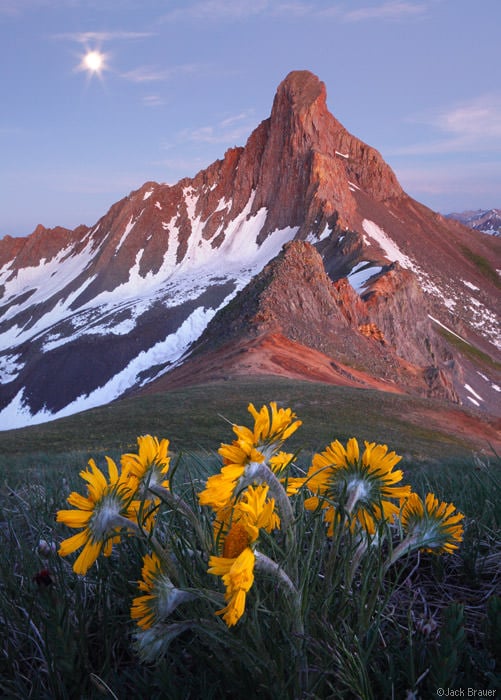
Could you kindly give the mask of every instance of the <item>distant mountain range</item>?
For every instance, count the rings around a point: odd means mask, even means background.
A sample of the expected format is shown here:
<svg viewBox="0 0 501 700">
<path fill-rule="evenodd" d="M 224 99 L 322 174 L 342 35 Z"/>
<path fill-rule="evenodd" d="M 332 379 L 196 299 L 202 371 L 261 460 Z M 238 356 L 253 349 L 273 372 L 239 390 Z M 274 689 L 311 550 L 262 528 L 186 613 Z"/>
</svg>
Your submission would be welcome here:
<svg viewBox="0 0 501 700">
<path fill-rule="evenodd" d="M 459 213 L 450 213 L 446 217 L 456 220 L 473 229 L 495 236 L 501 236 L 501 209 L 491 209 L 487 210 L 466 211 Z"/>
<path fill-rule="evenodd" d="M 45 229 L 42 225 L 26 238 L 5 237 L 0 243 L 0 429 L 19 427 L 67 415 L 132 394 L 242 376 L 277 375 L 333 384 L 438 398 L 468 407 L 489 420 L 501 415 L 501 343 L 498 311 L 501 261 L 501 239 L 470 230 L 455 220 L 439 215 L 408 196 L 378 152 L 348 132 L 327 109 L 325 85 L 309 71 L 294 71 L 279 85 L 269 117 L 251 133 L 244 147 L 233 148 L 195 176 L 171 185 L 149 182 L 117 203 L 92 227 Z"/>
</svg>

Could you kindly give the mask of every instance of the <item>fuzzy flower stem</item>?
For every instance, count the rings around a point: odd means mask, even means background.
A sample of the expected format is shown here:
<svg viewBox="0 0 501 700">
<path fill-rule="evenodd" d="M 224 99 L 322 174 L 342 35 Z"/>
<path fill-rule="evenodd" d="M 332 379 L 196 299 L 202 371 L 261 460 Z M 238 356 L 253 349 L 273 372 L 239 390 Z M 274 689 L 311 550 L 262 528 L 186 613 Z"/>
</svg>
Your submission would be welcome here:
<svg viewBox="0 0 501 700">
<path fill-rule="evenodd" d="M 169 551 L 165 549 L 154 535 L 150 535 L 149 538 L 152 548 L 162 562 L 165 568 L 165 571 L 170 579 L 176 584 L 179 582 L 179 574 L 170 555 Z"/>
<path fill-rule="evenodd" d="M 277 580 L 293 605 L 293 611 L 292 618 L 294 626 L 294 632 L 299 636 L 304 635 L 304 628 L 302 620 L 301 607 L 301 597 L 299 592 L 285 571 L 274 561 L 255 549 L 255 555 L 256 561 L 255 566 L 257 571 L 271 575 Z"/>
<path fill-rule="evenodd" d="M 284 570 L 274 561 L 257 550 L 255 552 L 255 566 L 256 570 L 274 577 L 280 585 L 287 598 L 292 604 L 292 638 L 295 642 L 297 665 L 297 671 L 299 678 L 300 687 L 304 689 L 308 687 L 308 668 L 303 650 L 304 636 L 304 628 L 302 614 L 301 595 Z"/>
<path fill-rule="evenodd" d="M 118 528 L 123 527 L 133 531 L 136 536 L 140 536 L 143 534 L 142 531 L 137 524 L 133 521 L 121 515 L 117 514 L 113 516 L 113 517 L 110 527 L 116 527 Z"/>
<path fill-rule="evenodd" d="M 290 500 L 283 486 L 272 470 L 268 467 L 266 463 L 260 463 L 254 471 L 253 469 L 252 481 L 258 481 L 268 485 L 270 494 L 274 497 L 281 517 L 281 528 L 284 532 L 288 551 L 293 552 L 296 546 L 295 531 L 293 526 L 294 520 L 294 516 Z M 295 566 L 291 573 L 296 581 L 298 573 Z"/>
<path fill-rule="evenodd" d="M 345 509 L 348 515 L 351 515 L 356 505 L 360 498 L 365 492 L 365 488 L 364 483 L 360 482 L 352 489 L 350 489 L 350 494 L 345 506 Z"/>
<path fill-rule="evenodd" d="M 292 526 L 294 517 L 289 498 L 284 488 L 272 470 L 264 463 L 260 463 L 252 474 L 251 480 L 268 484 L 270 493 L 275 499 L 280 513 L 283 529 L 288 532 L 292 530 Z"/>
<path fill-rule="evenodd" d="M 398 559 L 414 550 L 423 546 L 423 537 L 418 534 L 414 533 L 403 539 L 393 551 L 390 558 L 387 561 L 384 566 L 384 572 L 386 572 Z"/>
<path fill-rule="evenodd" d="M 359 566 L 363 556 L 366 552 L 368 548 L 368 541 L 366 536 L 360 543 L 357 548 L 353 556 L 348 574 L 346 586 L 348 588 L 350 588 L 355 574 Z"/>
</svg>

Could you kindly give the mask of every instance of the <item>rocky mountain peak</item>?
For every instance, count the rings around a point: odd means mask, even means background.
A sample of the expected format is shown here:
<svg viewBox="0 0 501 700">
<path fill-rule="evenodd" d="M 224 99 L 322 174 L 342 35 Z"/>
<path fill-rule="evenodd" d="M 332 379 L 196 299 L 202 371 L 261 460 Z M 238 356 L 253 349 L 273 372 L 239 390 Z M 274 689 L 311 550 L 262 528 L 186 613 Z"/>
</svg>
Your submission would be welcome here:
<svg viewBox="0 0 501 700">
<path fill-rule="evenodd" d="M 267 372 L 294 370 L 312 377 L 472 403 L 474 407 L 499 414 L 499 240 L 438 216 L 403 193 L 392 171 L 376 150 L 348 132 L 328 110 L 324 84 L 309 71 L 292 71 L 278 87 L 270 116 L 252 132 L 244 146 L 229 149 L 223 157 L 192 177 L 171 185 L 148 182 L 111 206 L 93 227 L 72 230 L 40 226 L 27 238 L 0 240 L 0 426 L 20 427 L 114 400 L 162 380 L 184 382 L 195 358 L 206 379 L 216 371 L 230 377 L 226 362 L 249 372 L 240 359 L 252 355 Z M 480 348 L 474 363 L 470 355 L 458 359 L 455 346 Z M 213 354 L 208 376 L 205 354 Z"/>
<path fill-rule="evenodd" d="M 257 195 L 255 207 L 266 205 L 269 210 L 267 229 L 283 226 L 285 208 L 289 223 L 291 203 L 300 228 L 299 237 L 305 236 L 313 230 L 320 231 L 334 223 L 340 228 L 354 229 L 361 224 L 357 212 L 357 192 L 361 192 L 378 201 L 402 196 L 403 192 L 393 172 L 377 151 L 349 133 L 329 111 L 326 102 L 325 84 L 309 71 L 292 71 L 277 88 L 270 119 L 261 124 L 248 141 L 243 161 L 249 155 L 259 163 L 258 181 L 265 186 Z"/>
<path fill-rule="evenodd" d="M 309 71 L 303 70 L 292 71 L 278 86 L 273 105 L 271 116 L 273 120 L 283 121 L 283 115 L 285 112 L 286 118 L 291 114 L 304 114 L 314 108 L 320 111 L 324 110 L 327 111 L 326 100 L 326 91 L 325 84 L 319 78 Z"/>
</svg>

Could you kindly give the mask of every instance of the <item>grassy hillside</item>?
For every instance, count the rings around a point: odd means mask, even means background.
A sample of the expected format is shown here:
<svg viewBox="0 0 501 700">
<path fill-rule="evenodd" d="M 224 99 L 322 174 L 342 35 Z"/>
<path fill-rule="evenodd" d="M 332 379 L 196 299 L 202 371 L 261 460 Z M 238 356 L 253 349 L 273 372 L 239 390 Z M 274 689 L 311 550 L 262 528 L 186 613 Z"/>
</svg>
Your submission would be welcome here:
<svg viewBox="0 0 501 700">
<path fill-rule="evenodd" d="M 293 449 L 319 450 L 334 439 L 345 440 L 352 436 L 385 443 L 408 459 L 421 460 L 441 460 L 470 453 L 475 445 L 423 421 L 422 412 L 431 406 L 438 410 L 446 408 L 441 403 L 412 397 L 374 391 L 330 386 L 324 384 L 267 378 L 254 378 L 248 381 L 221 382 L 153 395 L 131 398 L 52 422 L 27 428 L 0 432 L 0 469 L 10 471 L 28 467 L 26 459 L 31 459 L 33 466 L 86 460 L 88 454 L 115 454 L 135 448 L 137 435 L 150 434 L 169 438 L 173 452 L 205 450 L 216 450 L 221 442 L 232 440 L 231 422 L 248 423 L 247 404 L 252 401 L 257 407 L 273 400 L 284 406 L 290 406 L 303 421 L 303 426 L 291 440 Z"/>
</svg>

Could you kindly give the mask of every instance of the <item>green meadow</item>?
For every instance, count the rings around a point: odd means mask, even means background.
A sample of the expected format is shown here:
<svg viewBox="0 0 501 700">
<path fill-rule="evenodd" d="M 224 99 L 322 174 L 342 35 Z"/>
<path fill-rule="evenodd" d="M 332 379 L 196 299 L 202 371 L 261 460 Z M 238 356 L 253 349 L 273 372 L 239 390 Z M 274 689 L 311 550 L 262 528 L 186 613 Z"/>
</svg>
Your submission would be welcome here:
<svg viewBox="0 0 501 700">
<path fill-rule="evenodd" d="M 501 649 L 501 460 L 487 444 L 481 449 L 432 425 L 421 425 L 419 416 L 429 402 L 398 395 L 275 379 L 218 383 L 160 394 L 130 398 L 54 422 L 0 433 L 0 698 L 294 698 L 434 698 L 441 689 L 471 688 L 500 694 Z M 73 555 L 61 558 L 55 550 L 73 531 L 54 519 L 72 490 L 85 494 L 85 483 L 78 475 L 92 457 L 106 474 L 105 455 L 120 463 L 121 454 L 137 451 L 136 437 L 148 434 L 170 440 L 170 489 L 186 502 L 208 534 L 212 532 L 210 514 L 198 504 L 197 494 L 220 468 L 219 445 L 233 441 L 232 424 L 252 425 L 247 406 L 251 402 L 258 408 L 273 401 L 292 409 L 303 423 L 282 448 L 294 454 L 292 476 L 305 475 L 313 455 L 336 439 L 345 444 L 350 437 L 384 444 L 401 456 L 405 482 L 423 498 L 429 491 L 464 514 L 462 542 L 454 553 L 438 555 L 418 549 L 388 568 L 398 532 L 381 525 L 368 552 L 362 552 L 346 527 L 327 539 L 321 511 L 306 511 L 301 494 L 292 498 L 294 543 L 280 533 L 260 535 L 259 546 L 291 580 L 298 599 L 282 593 L 273 575 L 257 573 L 241 621 L 229 628 L 217 614 L 224 588 L 218 578 L 207 573 L 207 556 L 179 512 L 163 503 L 157 516 L 159 533 L 167 540 L 181 582 L 194 600 L 176 608 L 162 626 L 162 636 L 147 651 L 138 644 L 137 626 L 130 618 L 131 600 L 137 595 L 142 559 L 151 542 L 146 538 L 124 537 L 108 558 L 100 557 L 83 577 L 72 572 Z"/>
</svg>

